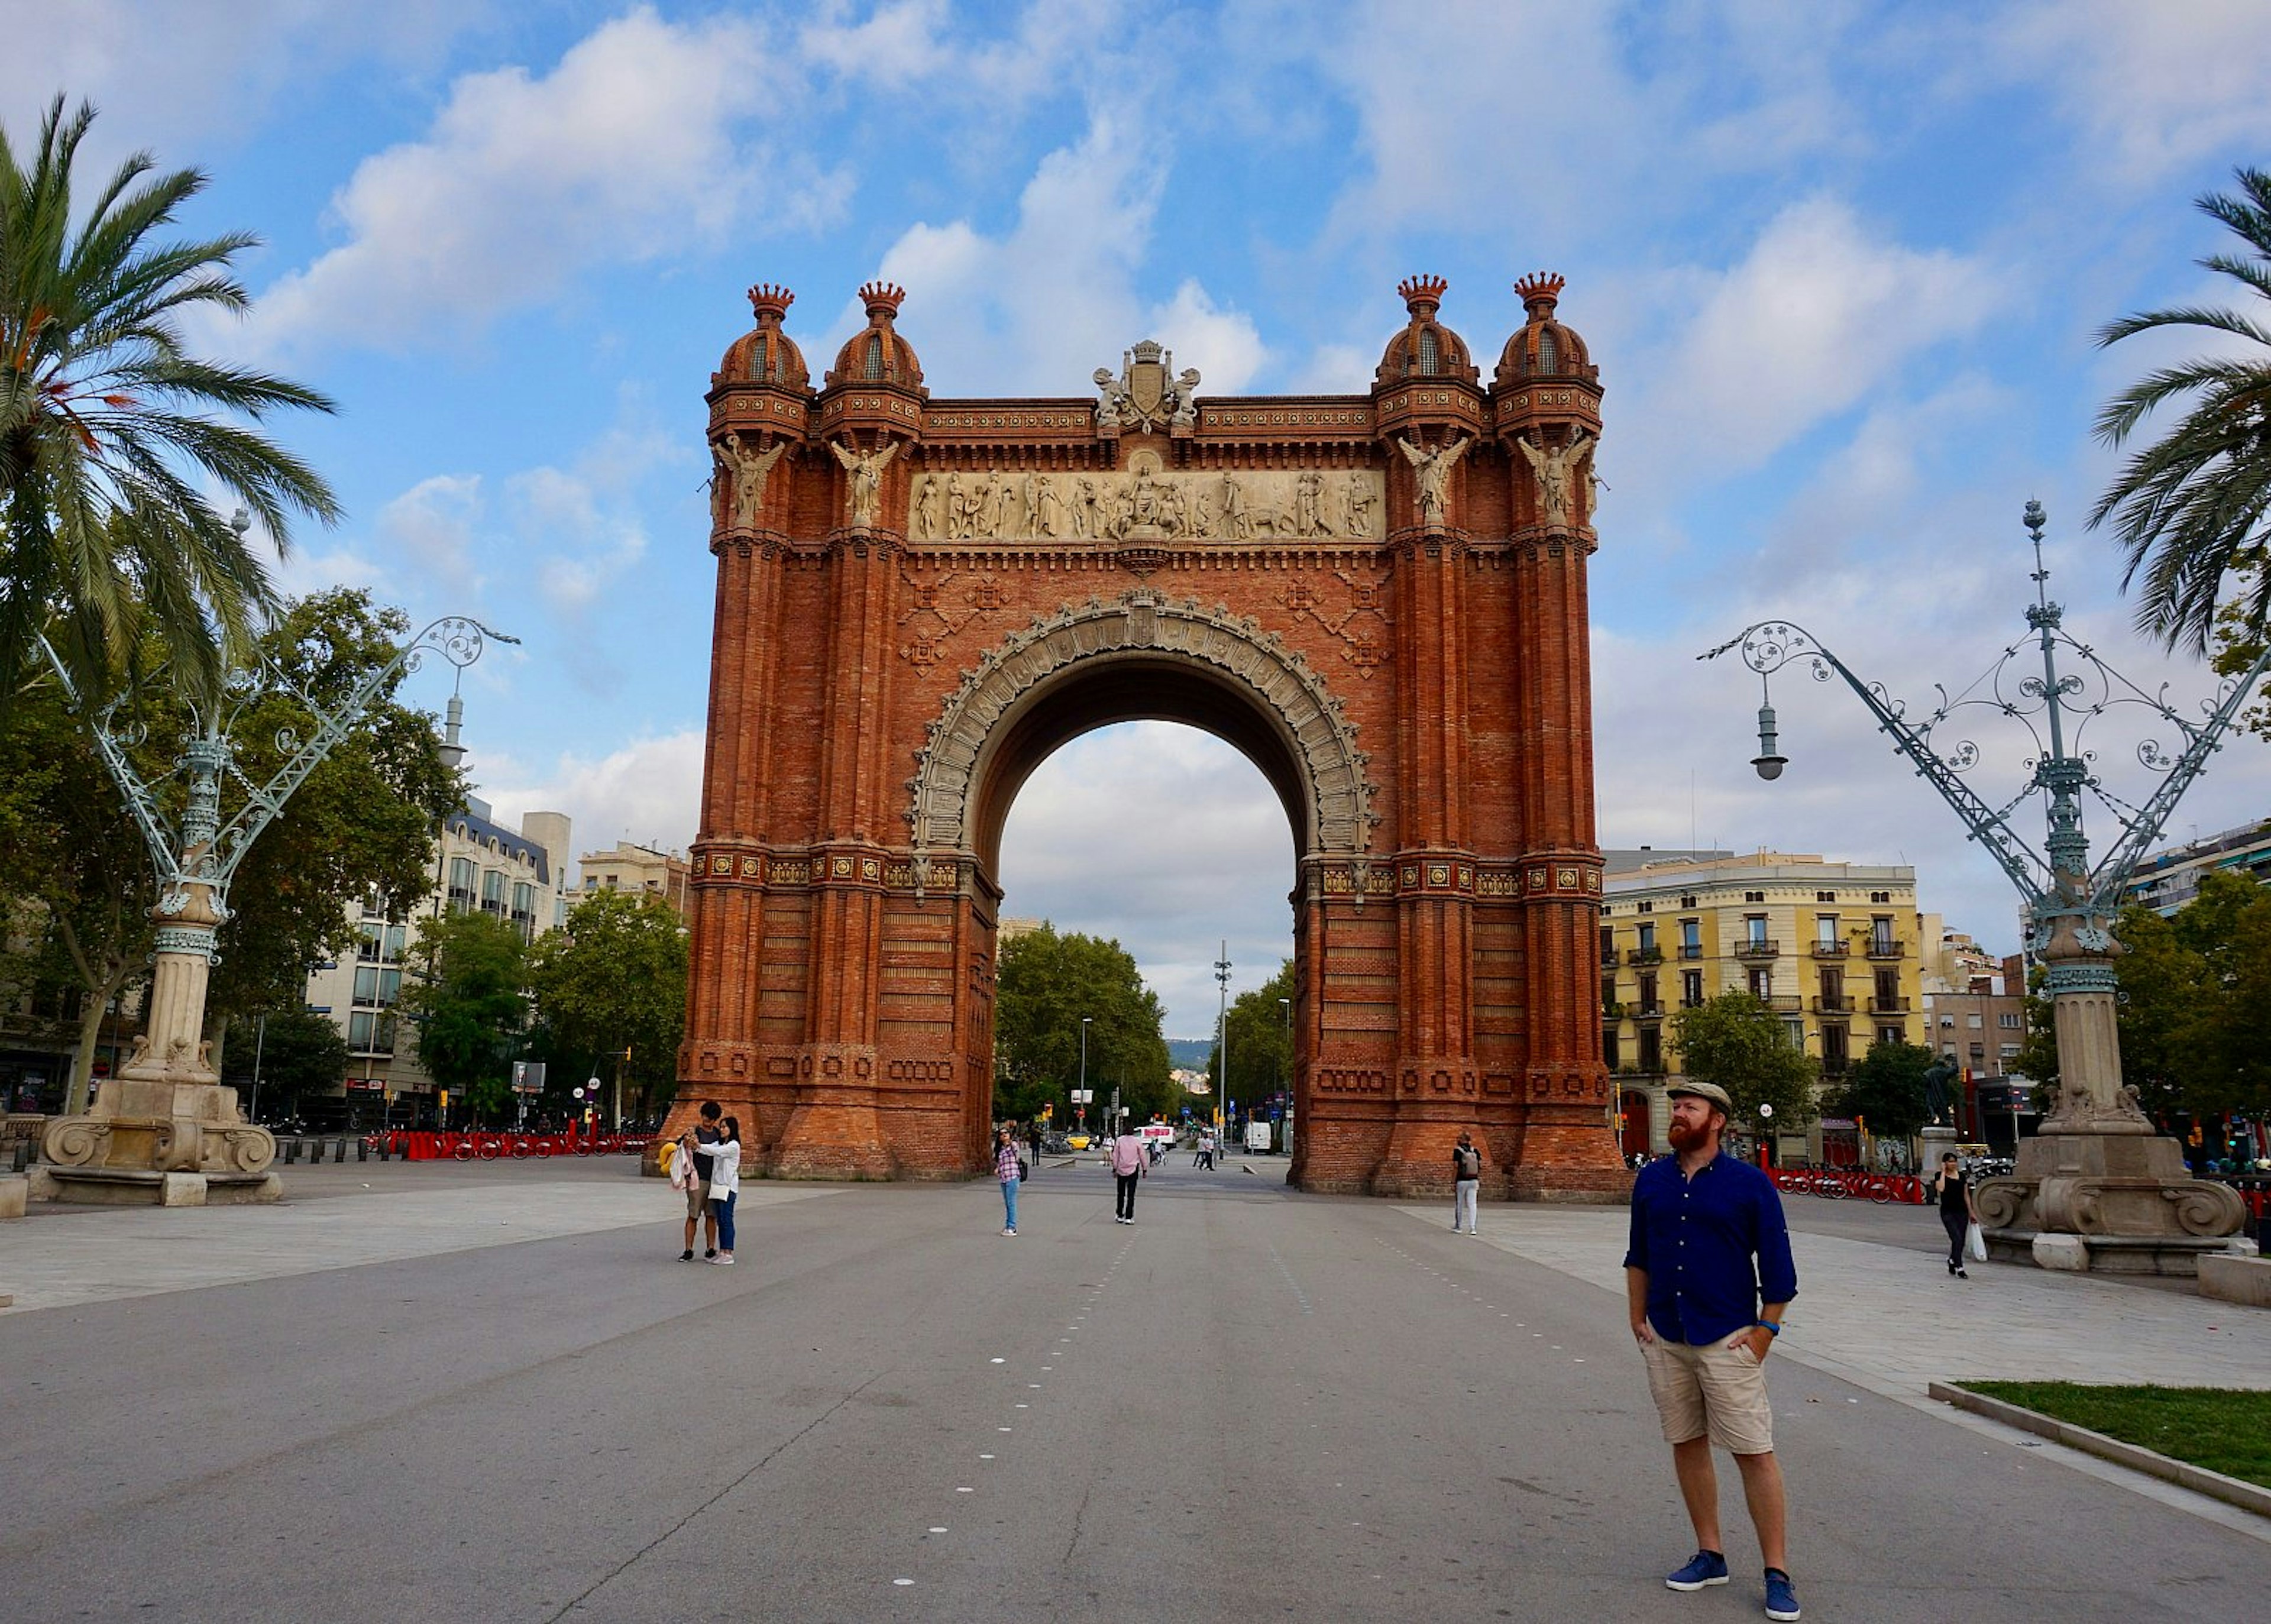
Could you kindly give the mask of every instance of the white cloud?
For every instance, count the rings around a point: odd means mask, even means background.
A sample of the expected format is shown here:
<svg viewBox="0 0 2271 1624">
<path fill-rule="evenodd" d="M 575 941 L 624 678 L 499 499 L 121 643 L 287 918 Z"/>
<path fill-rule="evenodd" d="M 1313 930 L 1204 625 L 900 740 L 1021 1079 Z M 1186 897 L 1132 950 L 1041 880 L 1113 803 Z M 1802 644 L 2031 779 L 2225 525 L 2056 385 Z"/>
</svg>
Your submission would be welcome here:
<svg viewBox="0 0 2271 1624">
<path fill-rule="evenodd" d="M 480 475 L 443 475 L 426 478 L 385 504 L 377 516 L 376 527 L 382 538 L 401 551 L 419 577 L 418 585 L 428 591 L 479 595 L 484 579 L 477 561 L 483 546 L 477 533 L 486 512 Z"/>
<path fill-rule="evenodd" d="M 512 66 L 460 77 L 426 137 L 366 158 L 332 205 L 347 240 L 266 291 L 253 317 L 253 338 L 272 347 L 342 339 L 391 348 L 457 336 L 502 313 L 549 299 L 591 264 L 653 260 L 694 244 L 714 243 L 761 203 L 769 226 L 793 229 L 833 217 L 845 187 L 789 153 L 769 153 L 739 139 L 745 123 L 790 115 L 797 78 L 770 56 L 763 29 L 740 18 L 674 26 L 644 7 L 605 25 L 569 49 L 547 76 Z"/>
<path fill-rule="evenodd" d="M 509 824 L 532 810 L 558 810 L 570 816 L 577 852 L 610 848 L 622 838 L 663 849 L 685 849 L 695 836 L 705 736 L 700 728 L 689 729 L 644 737 L 599 757 L 564 753 L 548 767 L 537 767 L 509 754 L 491 754 L 485 762 L 477 749 L 472 764 L 476 776 L 495 786 L 482 792 Z"/>
<path fill-rule="evenodd" d="M 2192 161 L 2228 153 L 2246 159 L 2271 142 L 2271 101 L 2264 93 L 2267 70 L 2271 70 L 2271 10 L 2256 0 L 2164 0 L 2145 6 L 2130 0 L 2038 0 L 2005 14 L 1988 33 L 1988 42 L 2006 74 L 2045 85 L 2067 114 L 2108 156 L 2118 180 L 2146 184 Z"/>
<path fill-rule="evenodd" d="M 1113 364 L 1130 343 L 1150 336 L 1174 348 L 1178 367 L 1198 367 L 1204 392 L 1230 392 L 1242 386 L 1263 363 L 1266 353 L 1250 317 L 1219 306 L 1196 279 L 1186 279 L 1167 302 L 1146 307 L 1136 290 L 1136 277 L 1150 245 L 1165 176 L 1163 157 L 1128 119 L 1098 109 L 1079 143 L 1046 154 L 1022 191 L 1015 224 L 999 238 L 986 235 L 966 220 L 912 226 L 883 256 L 882 275 L 910 288 L 908 331 L 918 333 L 927 382 L 934 392 L 952 396 L 992 392 L 1084 393 L 1096 367 Z M 861 320 L 855 302 L 840 315 L 829 354 Z"/>
</svg>

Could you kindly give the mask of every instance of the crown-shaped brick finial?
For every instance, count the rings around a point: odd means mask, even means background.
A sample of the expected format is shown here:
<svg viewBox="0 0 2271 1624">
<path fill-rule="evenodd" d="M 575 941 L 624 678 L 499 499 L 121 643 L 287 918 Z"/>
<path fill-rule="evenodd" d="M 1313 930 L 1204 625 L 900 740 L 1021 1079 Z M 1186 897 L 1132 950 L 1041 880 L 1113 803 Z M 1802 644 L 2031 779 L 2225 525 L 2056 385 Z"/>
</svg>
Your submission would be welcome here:
<svg viewBox="0 0 2271 1624">
<path fill-rule="evenodd" d="M 888 319 L 894 317 L 905 296 L 905 291 L 903 287 L 879 279 L 862 286 L 859 292 L 870 319 Z"/>
<path fill-rule="evenodd" d="M 1406 302 L 1408 310 L 1416 317 L 1425 317 L 1433 315 L 1448 285 L 1445 279 L 1433 274 L 1420 274 L 1410 277 L 1399 284 L 1397 291 Z"/>
<path fill-rule="evenodd" d="M 794 301 L 794 294 L 785 286 L 761 283 L 749 288 L 748 294 L 753 310 L 762 324 L 769 317 L 775 323 L 780 321 Z"/>
<path fill-rule="evenodd" d="M 1565 286 L 1565 279 L 1557 273 L 1540 272 L 1521 278 L 1515 284 L 1515 290 L 1523 302 L 1525 309 L 1534 317 L 1550 313 L 1555 307 L 1560 293 Z"/>
</svg>

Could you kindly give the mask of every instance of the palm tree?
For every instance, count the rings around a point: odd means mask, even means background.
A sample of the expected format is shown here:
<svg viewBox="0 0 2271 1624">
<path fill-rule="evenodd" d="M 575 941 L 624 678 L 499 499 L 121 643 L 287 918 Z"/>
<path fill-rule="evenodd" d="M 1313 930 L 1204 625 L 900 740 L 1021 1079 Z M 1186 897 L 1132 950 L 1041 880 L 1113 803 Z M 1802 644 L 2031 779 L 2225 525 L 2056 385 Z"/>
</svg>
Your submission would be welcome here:
<svg viewBox="0 0 2271 1624">
<path fill-rule="evenodd" d="M 178 321 L 201 306 L 242 313 L 250 302 L 229 265 L 256 238 L 237 233 L 202 241 L 152 241 L 207 183 L 196 169 L 159 175 L 146 153 L 128 159 L 75 220 L 71 168 L 94 114 L 86 104 L 67 118 L 62 96 L 50 105 L 27 164 L 0 127 L 0 714 L 34 665 L 37 638 L 44 632 L 84 692 L 101 693 L 115 681 L 147 634 L 168 654 L 177 682 L 192 691 L 211 687 L 275 600 L 265 567 L 246 539 L 248 509 L 282 548 L 295 512 L 329 522 L 339 513 L 331 488 L 313 469 L 242 422 L 285 407 L 331 412 L 327 399 L 296 384 L 187 354 Z"/>
<path fill-rule="evenodd" d="M 2131 457 L 2090 514 L 2092 528 L 2111 518 L 2127 562 L 2123 585 L 2142 581 L 2136 624 L 2168 645 L 2206 650 L 2229 576 L 2239 584 L 2238 611 L 2247 628 L 2260 632 L 2271 618 L 2271 570 L 2260 567 L 2271 497 L 2271 330 L 2264 316 L 2230 309 L 2181 307 L 2128 316 L 2099 333 L 2100 346 L 2163 326 L 2205 329 L 2242 340 L 2233 354 L 2200 357 L 2148 374 L 2103 407 L 2095 428 L 2100 441 L 2119 447 L 2155 408 L 2190 396 L 2193 404 L 2164 437 Z M 2245 242 L 2247 252 L 2214 254 L 2197 263 L 2236 280 L 2271 304 L 2271 173 L 2241 167 L 2238 195 L 2205 194 L 2195 204 Z"/>
</svg>

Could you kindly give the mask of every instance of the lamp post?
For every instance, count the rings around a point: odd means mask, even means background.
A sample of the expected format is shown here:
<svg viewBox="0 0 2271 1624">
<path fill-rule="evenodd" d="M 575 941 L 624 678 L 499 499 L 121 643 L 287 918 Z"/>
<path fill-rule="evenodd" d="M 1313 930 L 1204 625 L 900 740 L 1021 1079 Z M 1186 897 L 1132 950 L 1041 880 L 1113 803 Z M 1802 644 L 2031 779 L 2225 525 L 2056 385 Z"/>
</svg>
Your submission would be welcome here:
<svg viewBox="0 0 2271 1624">
<path fill-rule="evenodd" d="M 1080 1020 L 1080 1043 L 1079 1081 L 1076 1092 L 1076 1099 L 1083 1113 L 1083 1121 L 1084 1125 L 1084 1107 L 1087 1096 L 1086 1070 L 1089 1032 L 1092 1017 L 1084 1015 Z"/>
<path fill-rule="evenodd" d="M 1227 1026 L 1226 1022 L 1227 990 L 1232 967 L 1227 955 L 1227 944 L 1225 939 L 1221 942 L 1220 956 L 1213 965 L 1219 989 L 1217 1048 L 1218 1072 L 1215 1109 L 1217 1154 L 1226 1156 L 1228 1063 Z"/>
<path fill-rule="evenodd" d="M 1281 997 L 1277 1000 L 1281 1008 L 1281 1025 L 1284 1054 L 1284 1070 L 1283 1079 L 1284 1114 L 1283 1118 L 1283 1147 L 1289 1158 L 1292 1153 L 1294 1118 L 1292 1059 L 1290 1033 L 1291 998 Z"/>
<path fill-rule="evenodd" d="M 1921 777 L 1934 787 L 2022 894 L 2030 956 L 2044 965 L 2059 1052 L 2060 1084 L 2038 1136 L 2018 1147 L 2014 1176 L 1982 1182 L 1977 1198 L 1994 1255 L 2068 1268 L 2186 1274 L 2242 1225 L 2246 1209 L 2230 1188 L 2190 1178 L 2176 1141 L 2158 1136 L 2119 1070 L 2114 920 L 2141 859 L 2271 663 L 2271 650 L 2200 705 L 2200 722 L 2182 716 L 2162 691 L 2149 694 L 2062 629 L 2062 607 L 2048 599 L 2042 549 L 2044 510 L 2030 500 L 2022 518 L 2034 548 L 2036 600 L 2024 610 L 2029 634 L 2007 646 L 1986 671 L 1917 723 L 1881 684 L 1865 682 L 1809 632 L 1783 620 L 1758 622 L 1700 657 L 1709 660 L 1734 649 L 1761 680 L 1757 773 L 1770 782 L 1784 770 L 1767 681 L 1791 661 L 1802 661 L 1820 682 L 1842 678 Z M 2031 744 L 2029 775 L 2011 800 L 1993 807 L 1964 780 L 1982 753 L 1969 738 L 1937 741 L 1933 734 L 1959 713 L 1977 710 L 2017 722 Z M 2091 725 L 2123 706 L 2140 706 L 2183 737 L 2174 756 L 2150 736 L 2134 745 L 2134 759 L 2161 780 L 2140 805 L 2115 796 L 2101 781 L 2098 752 L 2082 748 Z M 2083 825 L 2083 796 L 2096 797 L 2121 831 L 2107 855 L 2092 869 Z M 2012 816 L 2034 794 L 2044 796 L 2046 835 L 2038 847 L 2019 832 Z"/>
<path fill-rule="evenodd" d="M 190 704 L 190 734 L 168 771 L 146 778 L 128 754 L 144 735 L 124 692 L 93 713 L 45 637 L 39 644 L 68 702 L 86 721 L 94 746 L 145 839 L 157 877 L 155 949 L 145 1026 L 126 1064 L 90 1107 L 51 1121 L 43 1136 L 42 1194 L 108 1202 L 180 1204 L 276 1200 L 282 1186 L 272 1171 L 275 1144 L 269 1131 L 244 1120 L 234 1089 L 221 1085 L 203 1036 L 207 984 L 233 878 L 252 845 L 313 771 L 346 738 L 357 719 L 395 681 L 434 652 L 461 670 L 479 659 L 487 638 L 516 642 L 462 616 L 431 622 L 336 707 L 326 710 L 276 669 L 232 669 L 217 695 Z M 237 768 L 232 729 L 253 702 L 279 690 L 295 697 L 314 725 L 304 742 L 296 729 L 279 729 L 276 742 L 287 759 L 266 782 L 256 785 Z M 178 812 L 164 786 L 179 776 Z"/>
</svg>

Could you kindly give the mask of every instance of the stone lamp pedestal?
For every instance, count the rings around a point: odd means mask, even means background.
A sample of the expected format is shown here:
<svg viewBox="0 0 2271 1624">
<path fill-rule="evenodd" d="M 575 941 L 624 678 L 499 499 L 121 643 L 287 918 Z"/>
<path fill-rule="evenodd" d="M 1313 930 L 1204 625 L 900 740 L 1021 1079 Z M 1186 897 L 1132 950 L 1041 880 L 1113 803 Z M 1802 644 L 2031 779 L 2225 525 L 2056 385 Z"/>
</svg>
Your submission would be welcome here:
<svg viewBox="0 0 2271 1624">
<path fill-rule="evenodd" d="M 221 1085 L 201 1034 L 205 985 L 213 957 L 216 912 L 211 887 L 191 883 L 166 899 L 173 907 L 159 933 L 147 1026 L 120 1075 L 103 1083 L 90 1112 L 52 1121 L 42 1137 L 43 1165 L 32 1170 L 33 1198 L 108 1204 L 182 1205 L 273 1202 L 281 1196 L 281 1181 L 271 1169 L 277 1151 L 272 1135 L 244 1120 L 235 1088 Z"/>
<path fill-rule="evenodd" d="M 2062 1075 L 2054 1106 L 2036 1137 L 2019 1142 L 2014 1176 L 1983 1181 L 1976 1196 L 1991 1256 L 2065 1270 L 2195 1277 L 2201 1255 L 2221 1252 L 2243 1226 L 2247 1211 L 2235 1190 L 2191 1176 L 2176 1140 L 2158 1134 L 2119 1074 L 2114 959 L 2121 950 L 2100 923 L 2060 916 L 2044 951 Z"/>
</svg>

